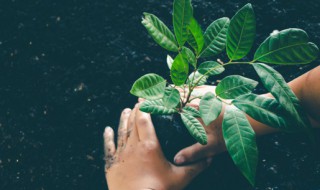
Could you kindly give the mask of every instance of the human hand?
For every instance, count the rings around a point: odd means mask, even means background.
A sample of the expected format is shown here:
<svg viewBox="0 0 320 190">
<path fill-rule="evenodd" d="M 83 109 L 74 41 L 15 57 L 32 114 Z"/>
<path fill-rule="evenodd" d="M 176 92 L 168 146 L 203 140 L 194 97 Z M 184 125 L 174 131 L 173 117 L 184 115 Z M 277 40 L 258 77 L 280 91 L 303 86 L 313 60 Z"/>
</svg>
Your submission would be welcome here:
<svg viewBox="0 0 320 190">
<path fill-rule="evenodd" d="M 193 178 L 210 164 L 211 159 L 203 160 L 187 166 L 176 166 L 167 161 L 163 154 L 159 143 L 149 114 L 141 112 L 137 106 L 132 110 L 126 109 L 122 112 L 118 132 L 117 150 L 114 141 L 114 133 L 111 127 L 106 127 L 103 137 L 104 135 L 104 144 L 106 165 L 105 168 L 107 182 L 110 190 L 125 190 L 132 189 L 136 190 L 149 189 L 158 190 L 183 189 Z"/>
<path fill-rule="evenodd" d="M 220 153 L 226 151 L 226 148 L 222 133 L 222 119 L 225 105 L 223 104 L 222 110 L 220 116 L 208 126 L 204 127 L 206 131 L 208 139 L 208 143 L 206 145 L 202 145 L 199 143 L 190 146 L 183 149 L 177 153 L 174 159 L 174 162 L 179 165 L 193 162 L 199 160 L 211 158 L 215 155 Z M 206 92 L 215 92 L 215 86 L 204 85 L 202 86 L 197 86 L 194 90 L 193 96 L 203 96 Z M 194 99 L 188 105 L 199 109 L 200 99 Z M 182 97 L 186 98 L 186 94 L 187 94 L 186 90 L 179 89 L 181 96 Z M 205 126 L 202 120 L 199 119 L 203 126 Z"/>
</svg>

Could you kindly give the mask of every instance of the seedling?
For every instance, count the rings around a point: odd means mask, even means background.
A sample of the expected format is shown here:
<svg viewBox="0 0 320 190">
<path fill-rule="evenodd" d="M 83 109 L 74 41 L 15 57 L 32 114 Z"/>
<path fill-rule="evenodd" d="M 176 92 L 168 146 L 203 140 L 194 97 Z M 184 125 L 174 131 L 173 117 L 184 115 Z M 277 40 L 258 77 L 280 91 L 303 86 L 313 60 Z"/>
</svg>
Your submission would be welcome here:
<svg viewBox="0 0 320 190">
<path fill-rule="evenodd" d="M 270 35 L 256 50 L 252 61 L 240 61 L 250 52 L 256 33 L 256 23 L 254 11 L 251 4 L 244 5 L 231 19 L 226 17 L 220 18 L 212 22 L 203 34 L 201 27 L 193 15 L 191 0 L 174 0 L 173 7 L 173 23 L 174 35 L 170 30 L 159 18 L 152 14 L 145 12 L 142 22 L 150 35 L 161 47 L 177 54 L 173 60 L 169 55 L 167 59 L 172 83 L 168 83 L 163 77 L 153 73 L 144 75 L 134 83 L 130 92 L 134 95 L 146 99 L 140 106 L 140 110 L 153 114 L 180 114 L 184 124 L 192 136 L 203 145 L 207 144 L 207 137 L 204 126 L 197 120 L 201 118 L 206 126 L 218 118 L 221 112 L 223 103 L 226 104 L 222 125 L 223 135 L 227 149 L 235 164 L 251 184 L 255 185 L 255 177 L 258 158 L 258 152 L 255 139 L 255 134 L 245 114 L 247 114 L 258 121 L 273 127 L 286 131 L 303 131 L 312 136 L 310 124 L 305 113 L 302 109 L 299 101 L 280 74 L 271 67 L 265 64 L 293 65 L 310 63 L 318 57 L 318 47 L 310 41 L 305 31 L 295 28 L 286 29 Z M 233 64 L 250 64 L 257 73 L 264 87 L 273 95 L 274 99 L 252 93 L 258 82 L 239 75 L 231 75 L 224 78 L 218 84 L 215 90 L 197 98 L 201 99 L 198 110 L 187 105 L 192 101 L 195 87 L 205 84 L 208 77 L 217 76 L 224 71 L 227 66 Z M 200 63 L 202 58 L 216 57 L 225 50 L 229 60 L 224 62 L 220 61 L 207 61 Z M 187 88 L 187 97 L 180 97 L 179 88 L 183 89 Z"/>
</svg>

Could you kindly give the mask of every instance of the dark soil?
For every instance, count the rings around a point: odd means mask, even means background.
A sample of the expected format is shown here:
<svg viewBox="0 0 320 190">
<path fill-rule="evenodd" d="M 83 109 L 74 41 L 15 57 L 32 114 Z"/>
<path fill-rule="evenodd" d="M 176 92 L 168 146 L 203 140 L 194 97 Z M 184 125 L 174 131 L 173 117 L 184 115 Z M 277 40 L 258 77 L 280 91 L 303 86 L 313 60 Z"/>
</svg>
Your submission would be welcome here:
<svg viewBox="0 0 320 190">
<path fill-rule="evenodd" d="M 57 189 L 61 190 L 106 189 L 103 166 L 102 135 L 105 126 L 111 125 L 116 128 L 121 110 L 134 105 L 137 99 L 128 93 L 132 84 L 140 75 L 152 72 L 169 76 L 165 60 L 167 52 L 154 43 L 140 23 L 143 11 L 157 14 L 166 24 L 171 25 L 172 0 L 97 0 L 93 1 L 77 0 L 54 1 L 48 0 L 3 0 L 0 4 L 0 190 L 44 190 Z M 235 168 L 227 154 L 222 154 L 214 159 L 212 167 L 192 184 L 189 189 L 208 189 L 227 190 L 232 189 L 301 190 L 320 190 L 320 168 L 319 147 L 315 150 L 303 135 L 277 134 L 258 138 L 260 154 L 257 178 L 257 187 L 251 188 Z M 247 1 L 243 0 L 194 0 L 195 16 L 205 28 L 215 19 L 225 16 L 231 17 L 241 6 L 248 2 L 253 3 L 258 22 L 255 48 L 275 29 L 280 30 L 291 27 L 301 28 L 307 31 L 312 41 L 320 46 L 320 27 L 320 0 L 307 1 L 295 0 L 288 1 L 284 0 Z M 320 64 L 318 60 L 306 66 L 276 67 L 288 81 Z M 251 67 L 233 66 L 223 75 L 236 73 L 253 78 L 257 78 Z M 317 129 L 316 133 L 319 138 L 320 133 Z M 264 92 L 261 88 L 257 92 Z"/>
</svg>

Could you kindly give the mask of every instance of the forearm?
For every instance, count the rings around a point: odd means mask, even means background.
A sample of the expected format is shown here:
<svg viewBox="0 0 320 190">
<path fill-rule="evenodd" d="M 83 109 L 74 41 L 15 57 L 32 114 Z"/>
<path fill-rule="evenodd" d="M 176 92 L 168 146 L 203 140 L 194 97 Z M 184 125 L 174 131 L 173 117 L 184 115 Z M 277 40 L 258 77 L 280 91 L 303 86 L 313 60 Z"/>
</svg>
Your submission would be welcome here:
<svg viewBox="0 0 320 190">
<path fill-rule="evenodd" d="M 295 94 L 300 101 L 301 105 L 307 113 L 308 116 L 311 123 L 312 127 L 320 127 L 320 66 L 304 74 L 299 77 L 288 83 L 289 86 Z M 258 121 L 247 115 L 247 119 L 248 119 L 253 129 L 258 136 L 267 134 L 280 131 L 280 130 L 269 126 Z M 221 126 L 223 118 L 224 107 L 219 117 L 216 121 L 215 125 Z M 267 96 L 273 98 L 273 97 L 270 93 L 261 95 L 262 96 Z"/>
</svg>

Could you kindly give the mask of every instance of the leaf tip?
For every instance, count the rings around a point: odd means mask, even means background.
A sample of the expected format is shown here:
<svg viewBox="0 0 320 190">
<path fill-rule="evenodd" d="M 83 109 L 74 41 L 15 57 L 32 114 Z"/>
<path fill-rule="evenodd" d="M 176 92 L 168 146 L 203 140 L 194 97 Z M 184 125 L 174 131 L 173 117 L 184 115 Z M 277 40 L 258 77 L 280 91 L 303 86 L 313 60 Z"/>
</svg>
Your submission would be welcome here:
<svg viewBox="0 0 320 190">
<path fill-rule="evenodd" d="M 244 7 L 247 7 L 251 9 L 253 8 L 251 3 L 247 3 Z"/>
</svg>

